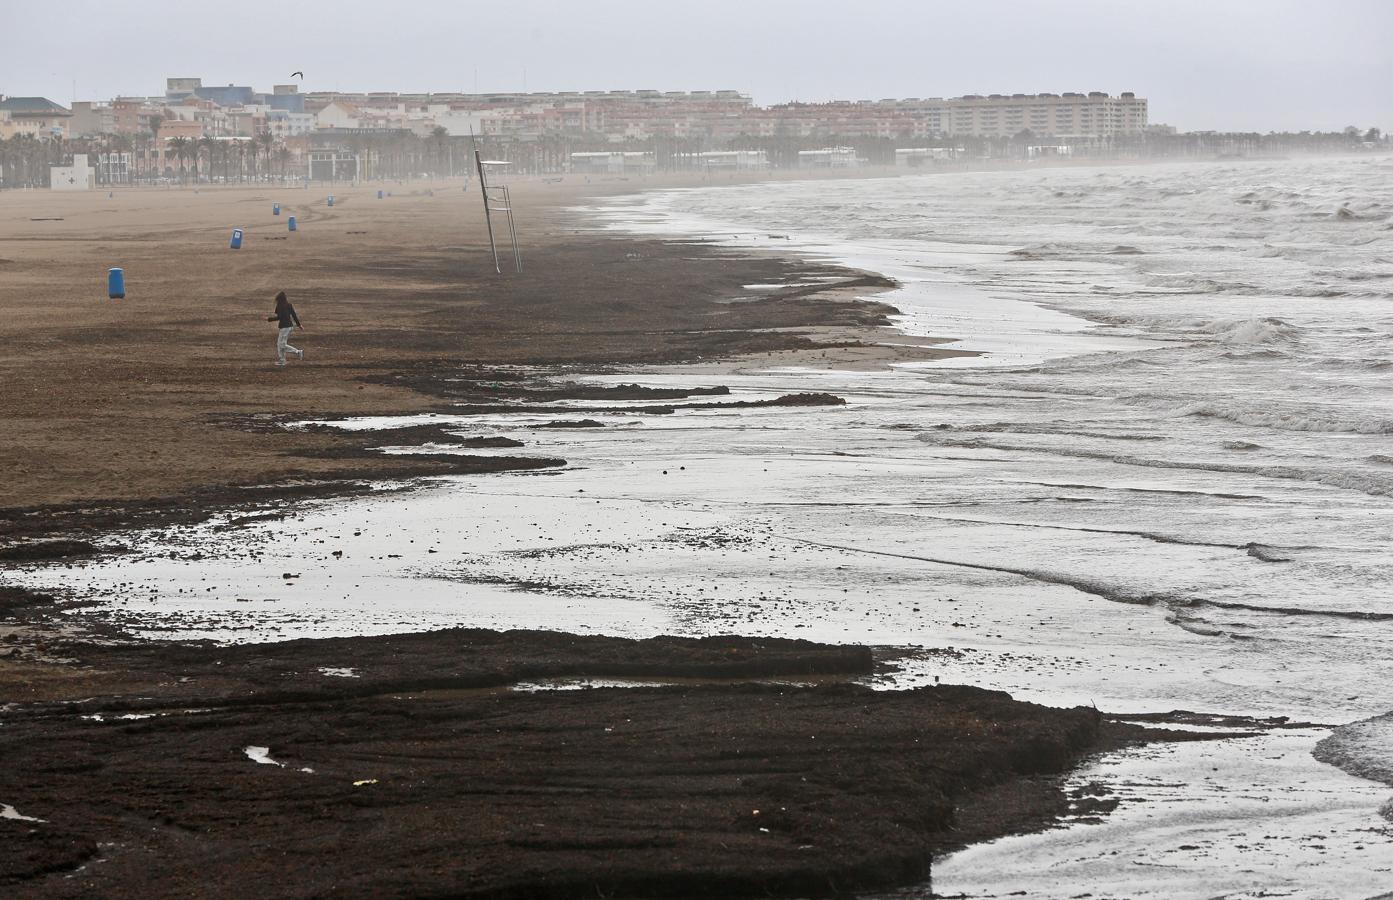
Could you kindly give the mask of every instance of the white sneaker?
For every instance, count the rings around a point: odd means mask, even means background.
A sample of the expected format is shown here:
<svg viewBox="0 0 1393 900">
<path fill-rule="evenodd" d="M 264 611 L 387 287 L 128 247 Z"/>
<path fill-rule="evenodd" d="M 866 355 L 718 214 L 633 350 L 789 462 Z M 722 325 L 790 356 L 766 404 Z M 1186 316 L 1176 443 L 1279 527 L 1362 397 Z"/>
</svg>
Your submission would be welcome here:
<svg viewBox="0 0 1393 900">
<path fill-rule="evenodd" d="M 279 360 L 274 364 L 278 367 L 284 367 L 287 363 L 283 360 Z"/>
<path fill-rule="evenodd" d="M 304 349 L 299 349 L 296 351 L 299 359 L 304 360 Z"/>
</svg>

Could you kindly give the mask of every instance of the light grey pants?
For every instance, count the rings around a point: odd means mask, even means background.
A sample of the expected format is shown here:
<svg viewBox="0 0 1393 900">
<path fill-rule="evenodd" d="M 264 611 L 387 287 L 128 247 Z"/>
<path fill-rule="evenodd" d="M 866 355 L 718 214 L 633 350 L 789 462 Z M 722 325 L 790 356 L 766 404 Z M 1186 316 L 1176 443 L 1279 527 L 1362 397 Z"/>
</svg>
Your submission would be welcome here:
<svg viewBox="0 0 1393 900">
<path fill-rule="evenodd" d="M 302 355 L 301 351 L 289 344 L 289 339 L 291 332 L 295 329 L 292 326 L 279 328 L 279 334 L 277 344 L 277 349 L 278 363 L 283 365 L 286 361 L 286 352 L 288 351 L 297 355 Z"/>
</svg>

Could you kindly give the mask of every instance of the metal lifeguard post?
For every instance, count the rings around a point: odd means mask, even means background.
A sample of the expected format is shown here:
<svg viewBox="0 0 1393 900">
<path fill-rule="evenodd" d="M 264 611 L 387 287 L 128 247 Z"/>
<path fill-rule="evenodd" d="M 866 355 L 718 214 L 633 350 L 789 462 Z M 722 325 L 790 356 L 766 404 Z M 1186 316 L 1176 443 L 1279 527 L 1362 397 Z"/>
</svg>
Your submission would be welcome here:
<svg viewBox="0 0 1393 900">
<path fill-rule="evenodd" d="M 513 213 L 508 186 L 490 184 L 488 172 L 493 169 L 510 165 L 509 161 L 484 161 L 475 141 L 474 153 L 482 194 L 491 249 L 497 274 L 501 274 L 501 269 L 492 221 L 492 212 L 506 213 L 506 222 L 513 253 L 516 271 L 522 272 L 520 253 L 517 241 Z"/>
</svg>

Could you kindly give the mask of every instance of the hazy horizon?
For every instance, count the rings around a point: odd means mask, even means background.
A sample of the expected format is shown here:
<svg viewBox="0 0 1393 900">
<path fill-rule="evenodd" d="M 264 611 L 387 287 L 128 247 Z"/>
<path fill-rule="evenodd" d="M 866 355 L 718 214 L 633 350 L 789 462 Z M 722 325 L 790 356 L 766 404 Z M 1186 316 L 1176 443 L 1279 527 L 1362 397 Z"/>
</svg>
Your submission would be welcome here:
<svg viewBox="0 0 1393 900">
<path fill-rule="evenodd" d="M 773 0 L 758 5 L 712 0 L 701 10 L 655 7 L 632 0 L 598 0 L 583 8 L 523 0 L 508 7 L 470 10 L 442 2 L 407 3 L 385 16 L 377 6 L 309 0 L 294 6 L 248 0 L 231 20 L 218 9 L 190 6 L 174 18 L 163 12 L 74 0 L 57 12 L 22 6 L 7 11 L 16 34 L 61 34 L 60 40 L 30 40 L 13 47 L 0 69 L 0 94 L 47 96 L 60 103 L 162 94 L 166 76 L 198 76 L 207 84 L 246 83 L 265 91 L 303 69 L 303 90 L 411 92 L 640 89 L 738 89 L 759 103 L 1021 92 L 1134 91 L 1150 101 L 1150 120 L 1188 130 L 1270 131 L 1393 126 L 1393 63 L 1383 45 L 1393 30 L 1393 5 L 1367 0 L 1334 0 L 1318 6 L 1293 0 L 1235 0 L 1222 4 L 1180 0 L 1164 4 L 1063 0 L 1050 6 L 1000 0 L 963 8 L 953 4 L 871 0 L 851 9 Z M 205 29 L 216 31 L 220 46 L 208 46 Z"/>
</svg>

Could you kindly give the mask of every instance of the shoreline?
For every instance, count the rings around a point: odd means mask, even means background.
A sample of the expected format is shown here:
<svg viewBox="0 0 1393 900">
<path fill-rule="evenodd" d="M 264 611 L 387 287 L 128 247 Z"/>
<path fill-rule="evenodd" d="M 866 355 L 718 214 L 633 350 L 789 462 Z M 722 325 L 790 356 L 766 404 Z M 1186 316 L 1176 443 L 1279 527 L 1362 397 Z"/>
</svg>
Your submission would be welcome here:
<svg viewBox="0 0 1393 900">
<path fill-rule="evenodd" d="M 500 402 L 536 402 L 538 389 L 563 396 L 574 395 L 578 389 L 555 379 L 602 372 L 637 364 L 672 364 L 721 357 L 723 366 L 741 366 L 757 359 L 763 366 L 772 358 L 785 365 L 789 360 L 882 367 L 907 355 L 934 358 L 931 338 L 914 347 L 885 348 L 868 340 L 885 328 L 888 307 L 874 301 L 848 302 L 845 292 L 889 287 L 891 282 L 863 273 L 786 258 L 763 258 L 708 249 L 698 268 L 719 268 L 716 277 L 694 285 L 679 274 L 697 265 L 688 258 L 697 251 L 690 242 L 605 238 L 589 235 L 590 240 L 573 241 L 569 258 L 595 276 L 598 268 L 620 265 L 628 269 L 622 277 L 599 275 L 604 284 L 590 295 L 590 308 L 609 309 L 608 328 L 641 313 L 651 320 L 656 311 L 622 295 L 620 288 L 651 302 L 654 291 L 680 291 L 680 296 L 661 308 L 645 330 L 635 330 L 626 321 L 624 330 L 598 339 L 577 354 L 573 320 L 560 315 L 554 331 L 534 328 L 524 336 L 502 319 L 502 339 L 484 353 L 476 343 L 468 361 L 449 363 L 439 354 L 446 344 L 441 339 L 439 302 L 431 297 L 445 280 L 478 271 L 460 269 L 459 264 L 402 249 L 402 254 L 424 264 L 438 282 L 423 277 L 419 267 L 405 269 L 410 274 L 385 276 L 408 279 L 412 293 L 427 295 L 423 308 L 411 312 L 413 323 L 429 323 L 438 329 L 424 336 L 425 346 L 405 345 L 416 356 L 408 360 L 374 360 L 360 350 L 356 367 L 338 376 L 366 391 L 372 385 L 372 396 L 354 399 L 351 407 L 326 405 L 349 397 L 340 389 L 311 409 L 254 407 L 232 413 L 219 410 L 202 410 L 204 422 L 212 412 L 218 414 L 212 427 L 254 437 L 275 447 L 274 456 L 293 459 L 294 463 L 280 463 L 279 478 L 294 483 L 280 486 L 234 484 L 160 499 L 135 500 L 120 496 L 97 502 L 90 498 L 75 497 L 63 506 L 6 506 L 7 524 L 2 535 L 13 557 L 42 558 L 46 551 L 59 558 L 71 558 L 97 549 L 134 527 L 200 520 L 215 512 L 239 509 L 256 516 L 258 510 L 271 511 L 288 497 L 333 496 L 365 489 L 365 481 L 411 479 L 474 467 L 469 471 L 506 470 L 527 458 L 489 457 L 385 457 L 370 448 L 381 441 L 374 435 L 325 434 L 314 430 L 293 432 L 277 426 L 283 421 L 365 414 L 404 414 L 447 409 L 458 413 L 460 401 L 481 402 L 481 408 L 493 408 Z M 977 774 L 970 778 L 996 785 L 1015 784 L 1013 789 L 1000 788 L 985 805 L 967 817 L 978 824 L 978 839 L 1017 831 L 1024 824 L 1042 828 L 1066 801 L 1058 789 L 1032 779 L 1039 775 L 1063 773 L 1084 754 L 1101 748 L 1125 732 L 1129 740 L 1156 739 L 1139 731 L 1113 730 L 1106 741 L 1100 735 L 1095 711 L 1091 733 L 1086 729 L 1067 742 L 1068 751 L 1039 758 L 1042 745 L 1026 743 L 1017 751 L 997 746 L 1010 735 L 995 728 L 987 743 L 1006 756 L 989 755 L 990 766 L 982 762 L 982 746 L 959 758 L 976 760 Z M 57 631 L 34 631 L 32 627 L 46 617 L 35 605 L 43 599 L 20 592 L 0 590 L 0 615 L 6 619 L 5 658 L 0 661 L 0 685 L 9 685 L 0 705 L 13 704 L 15 687 L 32 681 L 38 672 L 88 673 L 96 683 L 76 678 L 85 698 L 122 667 L 104 668 L 127 641 L 120 633 L 94 634 L 85 641 L 64 633 L 60 606 L 49 606 Z M 927 852 L 926 833 L 941 830 L 954 820 L 956 806 L 950 804 L 930 823 L 918 818 L 909 835 L 910 856 L 891 864 L 884 852 L 885 834 L 879 834 L 870 844 L 852 842 L 856 851 L 841 859 L 835 875 L 819 863 L 819 878 L 831 879 L 823 882 L 767 880 L 761 881 L 714 881 L 711 890 L 735 885 L 767 892 L 806 893 L 822 883 L 839 891 L 908 883 L 924 873 L 906 862 Z M 517 283 L 495 282 L 469 299 L 471 312 L 488 314 L 490 293 L 502 294 L 497 301 L 550 310 L 544 295 L 547 291 L 564 289 L 561 282 L 545 281 L 530 294 L 519 291 Z M 843 284 L 815 289 L 793 288 L 762 295 L 752 302 L 731 305 L 720 299 L 748 283 L 779 279 L 785 284 L 805 281 L 811 272 L 842 278 Z M 54 729 L 84 728 L 77 724 L 90 707 L 71 703 L 82 698 L 59 690 L 47 715 Z M 1057 723 L 1069 721 L 1069 711 L 1030 712 L 1031 705 L 1008 701 L 994 715 L 1000 719 L 1040 717 L 1042 722 Z M 325 715 L 335 721 L 363 716 L 361 696 L 309 699 L 331 705 Z M 681 893 L 684 885 L 702 884 L 702 872 L 730 866 L 729 860 L 720 855 L 692 859 L 705 861 L 683 870 L 686 881 L 671 884 L 668 889 Z M 714 689 L 724 716 L 748 708 L 747 688 Z M 186 642 L 138 641 L 166 666 L 185 652 Z M 948 707 L 969 706 L 990 694 L 975 688 L 945 688 L 935 696 L 948 697 Z M 71 833 L 54 838 L 34 837 L 37 844 L 80 867 L 87 856 L 62 856 L 71 850 Z M 827 713 L 834 721 L 868 700 L 869 694 L 834 695 Z M 266 707 L 256 706 L 258 718 L 269 723 L 279 716 L 295 721 L 295 708 L 271 696 Z M 768 721 L 770 733 L 786 743 L 802 726 L 792 720 L 776 717 Z M 659 889 L 651 872 L 637 880 L 608 882 L 616 891 Z M 561 693 L 542 701 L 548 720 L 568 714 L 567 696 Z M 735 320 L 733 326 L 714 330 L 691 310 L 693 295 L 702 296 L 701 315 Z M 357 638 L 360 655 L 391 647 L 396 637 Z M 658 259 L 661 271 L 640 277 L 635 288 L 631 263 Z M 297 654 L 311 658 L 318 649 L 333 647 L 332 638 L 299 642 Z M 14 802 L 15 785 L 6 785 L 0 800 L 27 812 L 33 805 L 34 795 L 23 794 L 26 806 Z M 169 678 L 199 680 L 209 675 L 160 671 L 153 684 L 164 684 Z M 916 703 L 917 692 L 874 692 L 895 699 L 875 702 Z M 672 399 L 673 403 L 721 401 L 693 390 Z M 161 730 L 150 724 L 121 725 L 121 734 L 144 735 Z M 956 743 L 963 735 L 963 722 L 939 731 L 940 739 Z M 124 688 L 143 697 L 151 691 L 152 682 L 138 680 Z M 266 644 L 245 652 L 252 655 L 276 655 L 281 644 Z M 821 828 L 847 828 L 849 820 L 866 814 L 828 819 Z M 109 697 L 113 709 L 145 709 L 139 704 Z M 215 694 L 181 701 L 226 705 Z M 440 434 L 420 432 L 412 436 L 422 444 L 439 438 Z M 407 679 L 391 689 L 420 690 L 420 683 Z M 568 220 L 562 215 L 550 226 L 558 234 L 567 228 Z M 954 842 L 942 836 L 929 841 L 935 847 L 945 847 Z M 472 334 L 477 338 L 488 326 L 472 320 Z M 615 698 L 624 705 L 639 695 L 620 692 Z M 383 344 L 388 351 L 403 349 L 400 338 Z M 61 864 L 41 872 L 70 872 L 72 865 Z M 374 268 L 359 261 L 354 270 L 361 276 Z M 96 789 L 88 779 L 79 779 L 90 797 Z M 864 772 L 851 782 L 864 791 Z M 29 703 L 20 699 L 18 709 L 40 709 Z M 592 663 L 589 670 L 601 674 L 607 670 Z M 587 883 L 600 883 L 599 877 L 591 874 Z M 509 896 L 508 890 L 483 896 Z M 0 236 L 0 255 L 8 243 Z M 494 369 L 511 361 L 514 368 Z M 768 639 L 741 639 L 748 641 L 769 643 Z M 1055 761 L 1040 768 L 1045 757 Z M 334 208 L 352 208 L 351 201 Z M 852 754 L 855 742 L 842 752 Z M 620 257 L 618 246 L 629 248 Z M 43 544 L 37 540 L 69 542 Z M 690 330 L 698 322 L 704 330 Z M 829 362 L 821 354 L 834 353 Z M 568 277 L 565 288 L 576 283 Z M 456 681 L 443 685 L 453 690 Z M 534 461 L 521 464 L 535 468 Z M 426 634 L 416 638 L 431 641 Z"/>
</svg>

